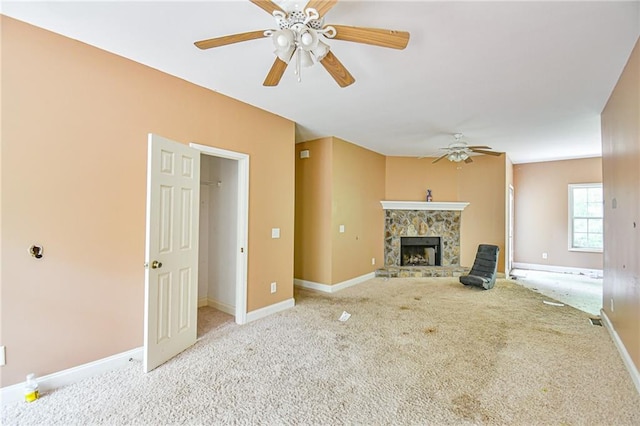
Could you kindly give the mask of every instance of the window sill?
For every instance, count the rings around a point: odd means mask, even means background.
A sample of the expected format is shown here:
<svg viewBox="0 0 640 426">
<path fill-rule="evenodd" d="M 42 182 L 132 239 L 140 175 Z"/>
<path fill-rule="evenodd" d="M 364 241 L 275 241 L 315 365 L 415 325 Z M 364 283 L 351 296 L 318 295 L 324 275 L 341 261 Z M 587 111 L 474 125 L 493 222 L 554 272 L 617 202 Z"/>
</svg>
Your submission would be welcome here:
<svg viewBox="0 0 640 426">
<path fill-rule="evenodd" d="M 570 247 L 568 250 L 572 252 L 578 252 L 597 253 L 603 253 L 603 249 L 585 248 L 576 248 Z"/>
</svg>

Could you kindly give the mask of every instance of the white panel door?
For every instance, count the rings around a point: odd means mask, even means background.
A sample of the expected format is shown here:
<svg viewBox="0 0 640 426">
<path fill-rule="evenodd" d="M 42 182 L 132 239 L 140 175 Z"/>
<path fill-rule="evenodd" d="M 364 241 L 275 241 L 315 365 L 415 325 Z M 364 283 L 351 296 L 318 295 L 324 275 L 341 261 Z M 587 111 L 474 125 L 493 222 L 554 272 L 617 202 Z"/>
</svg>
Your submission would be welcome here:
<svg viewBox="0 0 640 426">
<path fill-rule="evenodd" d="M 145 318 L 143 366 L 146 373 L 160 365 L 195 343 L 197 334 L 198 237 L 200 152 L 185 145 L 150 134 L 148 144 L 147 197 L 145 274 Z"/>
</svg>

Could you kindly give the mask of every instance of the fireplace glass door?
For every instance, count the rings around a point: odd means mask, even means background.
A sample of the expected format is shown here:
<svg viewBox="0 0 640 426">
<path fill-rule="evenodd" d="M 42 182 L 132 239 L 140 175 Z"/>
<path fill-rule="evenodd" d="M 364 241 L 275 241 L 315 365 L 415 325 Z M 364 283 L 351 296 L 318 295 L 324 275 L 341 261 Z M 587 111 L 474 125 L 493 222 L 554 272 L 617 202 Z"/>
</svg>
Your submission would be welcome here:
<svg viewBox="0 0 640 426">
<path fill-rule="evenodd" d="M 400 254 L 401 266 L 441 266 L 441 241 L 440 237 L 401 237 L 401 252 Z"/>
</svg>

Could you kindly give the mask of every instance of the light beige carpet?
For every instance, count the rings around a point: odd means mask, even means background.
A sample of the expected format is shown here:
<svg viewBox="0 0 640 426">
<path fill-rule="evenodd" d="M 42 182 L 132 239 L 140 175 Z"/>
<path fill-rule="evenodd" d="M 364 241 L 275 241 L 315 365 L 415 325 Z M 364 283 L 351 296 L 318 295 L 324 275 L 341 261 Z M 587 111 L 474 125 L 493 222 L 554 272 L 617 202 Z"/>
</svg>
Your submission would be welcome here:
<svg viewBox="0 0 640 426">
<path fill-rule="evenodd" d="M 640 398 L 605 328 L 590 325 L 588 314 L 567 306 L 555 307 L 541 303 L 549 298 L 507 281 L 499 279 L 494 289 L 487 291 L 462 286 L 455 279 L 437 278 L 370 280 L 332 295 L 298 290 L 295 308 L 243 326 L 235 325 L 229 316 L 205 307 L 200 316 L 201 337 L 196 345 L 151 373 L 143 374 L 139 363 L 49 393 L 36 402 L 12 404 L 2 408 L 2 425 L 53 424 L 262 424 L 269 425 L 292 424 L 326 425 L 343 424 L 402 425 L 406 424 L 603 425 L 640 425 Z M 344 310 L 352 315 L 346 322 L 337 321 Z"/>
</svg>

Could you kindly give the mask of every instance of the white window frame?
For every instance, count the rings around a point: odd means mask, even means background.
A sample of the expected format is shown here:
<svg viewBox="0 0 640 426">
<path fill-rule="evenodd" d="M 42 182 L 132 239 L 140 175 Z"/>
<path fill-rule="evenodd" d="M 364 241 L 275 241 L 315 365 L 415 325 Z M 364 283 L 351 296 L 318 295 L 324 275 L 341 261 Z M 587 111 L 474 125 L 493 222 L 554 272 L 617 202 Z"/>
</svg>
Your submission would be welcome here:
<svg viewBox="0 0 640 426">
<path fill-rule="evenodd" d="M 573 189 L 580 188 L 592 188 L 597 187 L 602 190 L 602 183 L 584 183 L 580 184 L 569 184 L 568 187 L 568 247 L 569 251 L 584 252 L 602 253 L 604 248 L 593 248 L 573 247 L 574 233 L 573 226 L 574 222 L 573 207 Z M 601 218 L 604 224 L 604 206 L 603 209 L 603 215 Z"/>
</svg>

